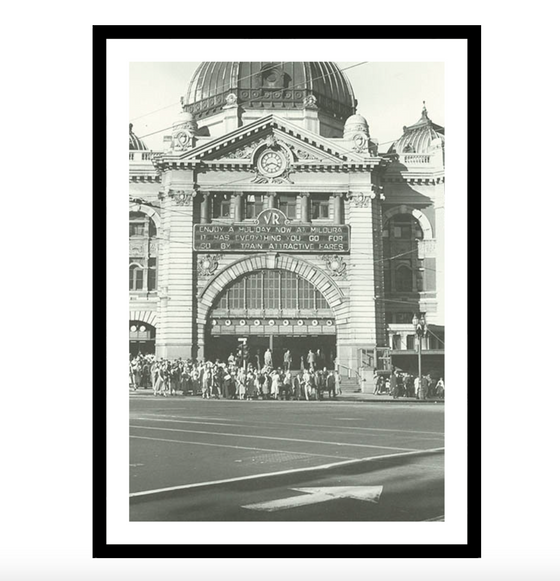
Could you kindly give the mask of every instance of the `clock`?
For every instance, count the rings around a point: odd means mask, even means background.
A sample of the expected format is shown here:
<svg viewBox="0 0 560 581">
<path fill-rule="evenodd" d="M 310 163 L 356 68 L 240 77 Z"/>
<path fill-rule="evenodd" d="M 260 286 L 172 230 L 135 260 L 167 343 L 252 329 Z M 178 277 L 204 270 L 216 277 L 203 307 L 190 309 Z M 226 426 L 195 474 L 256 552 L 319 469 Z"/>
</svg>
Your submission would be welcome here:
<svg viewBox="0 0 560 581">
<path fill-rule="evenodd" d="M 276 177 L 282 174 L 285 170 L 287 166 L 287 161 L 283 154 L 279 152 L 267 149 L 261 155 L 257 163 L 258 170 L 267 177 Z"/>
</svg>

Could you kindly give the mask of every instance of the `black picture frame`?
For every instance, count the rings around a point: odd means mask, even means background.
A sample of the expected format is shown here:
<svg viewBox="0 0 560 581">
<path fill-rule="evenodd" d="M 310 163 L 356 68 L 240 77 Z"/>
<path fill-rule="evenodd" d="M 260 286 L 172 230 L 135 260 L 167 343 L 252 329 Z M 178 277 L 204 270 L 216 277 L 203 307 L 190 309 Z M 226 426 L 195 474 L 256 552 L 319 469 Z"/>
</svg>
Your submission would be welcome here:
<svg viewBox="0 0 560 581">
<path fill-rule="evenodd" d="M 481 400 L 478 386 L 481 375 L 480 364 L 480 257 L 481 166 L 480 162 L 481 124 L 481 26 L 300 26 L 296 27 L 270 26 L 259 27 L 243 26 L 104 26 L 93 26 L 93 185 L 94 199 L 92 204 L 94 229 L 93 254 L 94 289 L 93 322 L 94 367 L 92 400 L 93 408 L 93 541 L 92 552 L 94 558 L 244 558 L 256 556 L 260 558 L 424 558 L 479 558 L 481 554 L 481 447 L 480 434 Z M 105 237 L 100 231 L 100 224 L 106 229 L 107 206 L 104 194 L 107 186 L 106 152 L 107 134 L 107 42 L 112 39 L 174 39 L 187 37 L 203 40 L 209 38 L 306 38 L 437 39 L 466 39 L 468 48 L 468 233 L 468 312 L 469 380 L 471 387 L 468 400 L 468 539 L 466 544 L 364 545 L 222 545 L 216 552 L 216 545 L 197 545 L 196 551 L 186 551 L 183 545 L 141 544 L 108 544 L 107 539 L 107 435 L 106 424 L 107 402 L 106 386 L 107 380 L 106 342 L 107 332 L 107 299 L 99 289 L 107 288 L 106 267 L 107 246 Z"/>
</svg>

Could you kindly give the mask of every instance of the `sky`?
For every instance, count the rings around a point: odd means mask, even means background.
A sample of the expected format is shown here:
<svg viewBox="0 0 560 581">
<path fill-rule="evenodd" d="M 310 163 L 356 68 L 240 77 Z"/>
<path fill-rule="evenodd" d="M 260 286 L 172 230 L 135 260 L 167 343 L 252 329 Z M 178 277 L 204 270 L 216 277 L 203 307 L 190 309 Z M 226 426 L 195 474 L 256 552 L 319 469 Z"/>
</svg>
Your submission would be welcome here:
<svg viewBox="0 0 560 581">
<path fill-rule="evenodd" d="M 403 126 L 415 124 L 420 119 L 424 100 L 430 118 L 437 124 L 445 126 L 444 111 L 444 64 L 435 62 L 369 62 L 365 63 L 349 62 L 337 62 L 340 68 L 345 69 L 358 101 L 357 111 L 366 118 L 369 124 L 371 137 L 378 139 L 381 152 L 385 152 L 402 133 Z M 180 97 L 186 93 L 192 75 L 200 63 L 196 62 L 131 62 L 130 67 L 129 119 L 136 135 L 142 138 L 149 149 L 157 150 L 162 148 L 162 138 L 170 132 L 161 130 L 171 126 L 180 111 Z"/>
</svg>

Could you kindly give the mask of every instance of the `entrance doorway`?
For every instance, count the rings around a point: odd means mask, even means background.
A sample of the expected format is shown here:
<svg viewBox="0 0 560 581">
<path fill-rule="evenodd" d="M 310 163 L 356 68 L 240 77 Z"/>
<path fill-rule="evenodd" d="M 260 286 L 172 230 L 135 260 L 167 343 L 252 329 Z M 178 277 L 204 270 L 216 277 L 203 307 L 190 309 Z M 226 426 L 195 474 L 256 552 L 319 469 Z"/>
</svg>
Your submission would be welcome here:
<svg viewBox="0 0 560 581">
<path fill-rule="evenodd" d="M 129 354 L 134 357 L 139 354 L 146 355 L 155 353 L 155 344 L 156 330 L 153 326 L 141 321 L 129 321 Z"/>
<path fill-rule="evenodd" d="M 319 354 L 315 365 L 333 370 L 336 356 L 336 335 L 304 335 L 300 336 L 282 335 L 263 335 L 250 334 L 243 336 L 221 335 L 214 335 L 207 337 L 205 349 L 206 359 L 213 361 L 219 359 L 224 363 L 231 353 L 236 354 L 238 347 L 243 343 L 238 339 L 247 339 L 248 361 L 255 366 L 261 367 L 264 363 L 264 354 L 267 349 L 271 348 L 274 367 L 283 367 L 284 355 L 289 348 L 292 359 L 291 370 L 299 370 L 303 366 L 307 367 L 307 356 L 310 349 Z"/>
</svg>

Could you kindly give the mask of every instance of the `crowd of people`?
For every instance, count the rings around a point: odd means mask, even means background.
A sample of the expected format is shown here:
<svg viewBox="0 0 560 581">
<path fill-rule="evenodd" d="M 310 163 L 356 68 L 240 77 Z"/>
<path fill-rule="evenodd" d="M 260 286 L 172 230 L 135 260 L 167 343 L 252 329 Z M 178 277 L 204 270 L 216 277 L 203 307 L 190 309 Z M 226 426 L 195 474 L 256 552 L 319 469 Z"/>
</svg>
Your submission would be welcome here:
<svg viewBox="0 0 560 581">
<path fill-rule="evenodd" d="M 340 376 L 338 370 L 327 370 L 321 352 L 309 350 L 305 364 L 302 356 L 300 371 L 292 371 L 292 357 L 289 350 L 284 351 L 282 367 L 274 367 L 271 350 L 267 348 L 261 361 L 259 353 L 254 363 L 243 357 L 242 351 L 230 354 L 226 361 L 193 360 L 180 358 L 172 360 L 140 354 L 130 358 L 130 387 L 135 391 L 140 388 L 153 390 L 154 396 L 197 395 L 207 399 L 222 398 L 247 400 L 260 399 L 287 400 L 321 400 L 327 397 L 332 399 L 341 394 Z M 395 399 L 402 397 L 424 400 L 436 398 L 443 399 L 445 393 L 443 377 L 436 379 L 430 375 L 416 376 L 394 368 L 391 374 L 374 372 L 374 395 L 389 395 Z"/>
<path fill-rule="evenodd" d="M 284 367 L 273 367 L 270 349 L 264 355 L 264 362 L 262 366 L 245 361 L 240 361 L 238 357 L 231 354 L 226 361 L 202 361 L 178 358 L 173 360 L 159 359 L 152 355 L 137 355 L 130 360 L 130 384 L 133 391 L 141 388 L 153 390 L 154 396 L 199 395 L 206 399 L 219 398 L 246 400 L 264 399 L 279 400 L 321 400 L 327 398 L 333 399 L 340 394 L 340 377 L 338 371 L 316 368 L 317 357 L 312 357 L 309 366 L 296 372 L 291 370 L 291 358 L 288 350 L 284 356 Z"/>
<path fill-rule="evenodd" d="M 434 398 L 443 399 L 445 391 L 444 386 L 444 381 L 441 376 L 437 381 L 429 375 L 416 376 L 399 370 L 394 370 L 388 377 L 374 372 L 374 394 L 386 394 L 390 395 L 395 399 L 402 397 L 414 398 L 422 400 Z"/>
</svg>

